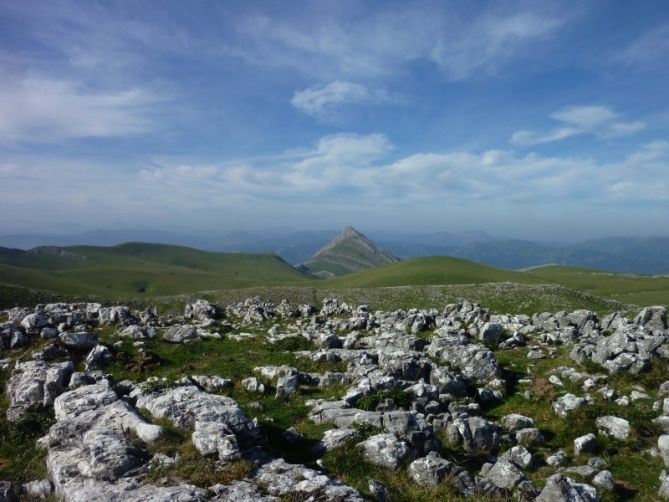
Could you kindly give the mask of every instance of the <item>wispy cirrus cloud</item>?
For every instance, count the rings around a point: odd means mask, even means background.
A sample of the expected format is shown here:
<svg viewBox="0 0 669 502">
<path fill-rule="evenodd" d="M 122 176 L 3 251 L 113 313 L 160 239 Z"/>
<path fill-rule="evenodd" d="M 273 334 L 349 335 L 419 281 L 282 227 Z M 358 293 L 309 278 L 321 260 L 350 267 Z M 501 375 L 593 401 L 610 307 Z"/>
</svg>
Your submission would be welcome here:
<svg viewBox="0 0 669 502">
<path fill-rule="evenodd" d="M 441 152 L 423 151 L 396 156 L 392 142 L 382 134 L 340 134 L 321 138 L 315 145 L 260 157 L 222 162 L 154 161 L 132 166 L 72 161 L 19 158 L 0 170 L 5 188 L 0 205 L 0 224 L 16 229 L 15 215 L 19 209 L 25 224 L 40 229 L 59 221 L 99 227 L 129 220 L 136 225 L 179 227 L 209 232 L 214 228 L 238 229 L 268 223 L 298 221 L 301 228 L 320 228 L 352 221 L 373 225 L 382 220 L 412 227 L 423 221 L 427 228 L 442 228 L 446 223 L 457 224 L 466 213 L 468 226 L 504 225 L 514 229 L 508 220 L 521 221 L 527 226 L 529 207 L 538 230 L 546 229 L 546 218 L 555 218 L 555 211 L 570 214 L 564 232 L 570 233 L 577 224 L 585 229 L 624 219 L 631 230 L 639 218 L 654 219 L 656 225 L 663 225 L 660 215 L 669 210 L 669 141 L 661 140 L 648 143 L 617 161 L 601 162 L 589 157 L 523 154 L 509 150 L 453 151 Z M 50 187 L 35 197 L 35 185 Z M 108 176 L 108 172 L 122 170 L 124 176 Z"/>
<path fill-rule="evenodd" d="M 573 204 L 626 200 L 649 203 L 669 203 L 669 141 L 660 140 L 648 143 L 617 162 L 601 162 L 585 157 L 546 156 L 535 153 L 521 154 L 508 150 L 421 152 L 393 158 L 394 145 L 382 134 L 359 135 L 341 134 L 321 138 L 313 147 L 288 151 L 260 158 L 214 163 L 179 163 L 163 162 L 128 170 L 123 177 L 111 178 L 101 185 L 98 176 L 108 168 L 77 163 L 61 165 L 57 172 L 41 166 L 9 164 L 3 175 L 13 189 L 4 202 L 29 200 L 35 187 L 18 176 L 37 175 L 51 189 L 42 196 L 45 203 L 53 193 L 62 209 L 69 203 L 60 198 L 61 192 L 73 186 L 86 197 L 77 202 L 76 209 L 86 215 L 96 213 L 98 205 L 111 206 L 121 196 L 127 205 L 116 210 L 151 214 L 168 204 L 184 211 L 184 217 L 193 217 L 200 212 L 214 212 L 225 208 L 243 212 L 249 204 L 269 218 L 280 204 L 284 209 L 312 204 L 344 208 L 354 200 L 358 208 L 381 204 L 395 207 L 390 213 L 399 215 L 408 207 L 430 207 L 434 212 L 444 205 L 465 204 L 475 201 L 496 202 L 498 208 L 521 203 L 568 201 Z"/>
<path fill-rule="evenodd" d="M 140 88 L 132 88 L 116 91 L 88 90 L 81 82 L 32 78 L 20 80 L 7 79 L 0 83 L 0 144 L 27 143 L 50 143 L 79 138 L 100 138 L 133 135 L 144 133 L 154 128 L 155 124 L 150 117 L 151 106 L 166 99 L 165 97 Z"/>
<path fill-rule="evenodd" d="M 669 58 L 669 23 L 665 23 L 647 31 L 639 36 L 636 40 L 622 50 L 614 54 L 611 59 L 617 64 L 621 62 L 626 65 L 633 66 L 646 70 L 667 68 L 666 62 Z"/>
<path fill-rule="evenodd" d="M 316 117 L 330 113 L 342 107 L 353 105 L 368 105 L 394 103 L 401 102 L 400 98 L 382 89 L 377 89 L 361 84 L 343 81 L 335 81 L 323 86 L 314 86 L 295 92 L 291 100 L 291 104 L 300 111 Z"/>
<path fill-rule="evenodd" d="M 316 196 L 339 191 L 344 186 L 350 187 L 359 185 L 363 173 L 389 154 L 394 149 L 392 144 L 384 134 L 359 135 L 353 134 L 337 134 L 321 138 L 314 147 L 290 150 L 277 155 L 257 159 L 233 161 L 221 164 L 162 166 L 141 169 L 137 175 L 149 186 L 155 182 L 188 190 L 187 178 L 197 185 L 204 179 L 207 191 L 228 193 L 230 187 L 236 187 L 232 192 L 245 194 L 249 197 L 262 197 L 274 195 L 278 197 Z"/>
<path fill-rule="evenodd" d="M 564 207 L 578 208 L 578 219 L 589 204 L 610 204 L 620 214 L 638 211 L 633 229 L 646 225 L 650 214 L 660 221 L 667 208 L 667 144 L 654 138 L 666 138 L 665 80 L 668 25 L 653 13 L 564 2 L 486 1 L 476 4 L 448 1 L 362 3 L 348 0 L 276 3 L 232 2 L 192 5 L 181 2 L 99 2 L 8 0 L 0 3 L 0 175 L 3 194 L 0 203 L 0 226 L 20 212 L 39 222 L 68 221 L 141 219 L 151 225 L 178 218 L 187 226 L 227 215 L 238 229 L 241 221 L 276 223 L 278 218 L 313 218 L 299 224 L 320 227 L 322 215 L 346 223 L 343 214 L 368 215 L 377 225 L 406 224 L 442 225 L 444 213 L 461 225 L 477 225 L 469 215 L 505 218 L 525 235 L 524 217 L 541 207 L 559 213 L 565 227 L 571 224 Z M 530 121 L 529 111 L 552 101 L 557 94 L 590 103 L 591 95 L 611 105 L 592 104 L 559 108 L 540 125 Z M 595 59 L 611 63 L 611 49 L 623 35 L 634 41 L 618 51 L 614 65 L 589 64 Z M 632 136 L 636 139 L 601 145 L 566 138 L 601 139 Z M 540 144 L 551 144 L 551 156 L 531 152 Z M 340 134 L 344 121 L 359 132 L 379 134 Z M 516 123 L 529 124 L 509 130 L 501 117 L 507 115 Z M 499 146 L 498 137 L 509 138 L 515 129 L 510 145 Z M 609 217 L 600 228 L 619 230 Z M 644 109 L 643 118 L 621 112 Z M 665 204 L 643 213 L 648 204 Z M 462 219 L 463 206 L 474 211 Z M 640 16 L 629 24 L 630 11 Z M 35 185 L 48 187 L 35 195 Z M 316 126 L 301 114 L 318 119 Z M 607 27 L 600 25 L 605 10 Z"/>
<path fill-rule="evenodd" d="M 299 111 L 321 118 L 338 110 L 364 105 L 389 105 L 403 99 L 385 89 L 393 88 L 392 80 L 415 64 L 427 64 L 448 80 L 463 80 L 471 76 L 491 74 L 554 34 L 566 23 L 565 16 L 539 7 L 501 10 L 491 6 L 463 13 L 452 7 L 398 4 L 383 10 L 332 2 L 318 9 L 286 9 L 274 17 L 253 6 L 241 9 L 207 9 L 207 23 L 193 23 L 178 2 L 157 11 L 144 2 L 132 7 L 92 3 L 84 6 L 68 0 L 49 2 L 9 2 L 0 9 L 8 29 L 0 37 L 0 71 L 7 76 L 0 84 L 0 132 L 3 142 L 50 142 L 80 138 L 134 135 L 151 131 L 156 124 L 151 118 L 151 108 L 159 108 L 163 98 L 150 88 L 157 84 L 176 90 L 175 95 L 191 97 L 190 101 L 181 100 L 182 109 L 198 108 L 198 113 L 210 113 L 210 105 L 194 87 L 188 70 L 212 72 L 203 88 L 214 99 L 233 110 L 239 101 L 230 96 L 246 84 L 230 83 L 233 92 L 217 91 L 216 81 L 222 68 L 241 67 L 252 68 L 245 78 L 271 75 L 278 70 L 291 75 L 298 82 L 310 81 L 324 84 L 297 90 L 290 101 Z M 162 113 L 174 116 L 176 107 L 162 107 Z M 178 130 L 179 121 L 161 122 Z M 217 122 L 199 121 L 200 127 L 208 125 Z"/>
<path fill-rule="evenodd" d="M 414 62 L 427 61 L 434 63 L 448 80 L 462 80 L 477 74 L 488 74 L 496 72 L 520 54 L 532 50 L 537 44 L 555 35 L 567 21 L 564 15 L 536 10 L 520 10 L 513 13 L 503 12 L 492 8 L 482 9 L 473 15 L 463 16 L 450 7 L 436 8 L 423 8 L 420 6 L 356 17 L 354 12 L 336 11 L 327 16 L 313 18 L 307 23 L 295 23 L 288 19 L 277 19 L 262 15 L 250 16 L 239 24 L 240 37 L 247 42 L 232 53 L 256 64 L 289 68 L 320 79 L 335 78 L 377 78 L 397 73 L 406 65 Z"/>
<path fill-rule="evenodd" d="M 645 128 L 645 123 L 640 121 L 621 121 L 618 114 L 609 107 L 603 106 L 590 105 L 588 106 L 575 106 L 565 107 L 551 114 L 550 117 L 561 125 L 547 131 L 541 132 L 526 130 L 516 131 L 511 138 L 511 143 L 522 145 L 534 145 L 554 142 L 575 136 L 587 134 L 602 138 L 613 138 L 632 134 Z"/>
<path fill-rule="evenodd" d="M 532 12 L 521 12 L 510 15 L 487 14 L 475 19 L 456 36 L 440 35 L 430 53 L 431 58 L 441 67 L 451 80 L 463 80 L 477 73 L 491 73 L 498 70 L 521 52 L 531 49 L 532 44 L 546 39 L 555 34 L 565 24 L 565 18 L 543 15 Z"/>
<path fill-rule="evenodd" d="M 138 172 L 142 185 L 157 193 L 169 187 L 180 192 L 181 199 L 195 186 L 205 186 L 213 193 L 241 193 L 269 204 L 274 199 L 289 197 L 297 202 L 313 202 L 336 195 L 343 205 L 351 199 L 361 200 L 361 204 L 390 203 L 400 206 L 428 203 L 436 208 L 445 200 L 462 203 L 477 200 L 495 201 L 501 204 L 547 200 L 569 200 L 576 204 L 581 200 L 594 201 L 632 200 L 669 203 L 669 180 L 664 174 L 669 167 L 669 141 L 654 141 L 643 146 L 619 161 L 604 163 L 585 157 L 544 156 L 534 153 L 521 155 L 510 150 L 485 150 L 481 152 L 455 151 L 443 153 L 421 152 L 392 159 L 393 145 L 383 134 L 366 135 L 339 135 L 324 137 L 312 148 L 254 161 L 196 166 L 160 166 Z"/>
</svg>

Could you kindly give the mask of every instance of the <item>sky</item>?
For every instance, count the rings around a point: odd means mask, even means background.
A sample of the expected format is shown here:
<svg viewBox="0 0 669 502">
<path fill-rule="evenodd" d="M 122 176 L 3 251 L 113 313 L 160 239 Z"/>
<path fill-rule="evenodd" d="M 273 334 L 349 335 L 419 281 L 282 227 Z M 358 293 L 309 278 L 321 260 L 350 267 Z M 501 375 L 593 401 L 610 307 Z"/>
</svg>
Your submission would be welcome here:
<svg viewBox="0 0 669 502">
<path fill-rule="evenodd" d="M 576 240 L 600 236 L 669 234 L 669 1 L 589 1 L 399 2 L 389 1 L 62 1 L 0 1 L 0 233 L 68 233 L 97 228 L 148 228 L 213 234 L 232 230 L 327 229 L 353 225 L 364 230 L 411 232 L 484 230 L 493 234 L 535 239 Z"/>
</svg>

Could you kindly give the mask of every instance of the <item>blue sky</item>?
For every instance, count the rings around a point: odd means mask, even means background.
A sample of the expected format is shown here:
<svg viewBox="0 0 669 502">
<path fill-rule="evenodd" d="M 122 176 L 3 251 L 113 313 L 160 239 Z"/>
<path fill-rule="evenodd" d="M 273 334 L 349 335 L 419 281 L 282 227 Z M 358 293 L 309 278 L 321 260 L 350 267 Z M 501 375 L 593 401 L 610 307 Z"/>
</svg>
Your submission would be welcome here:
<svg viewBox="0 0 669 502">
<path fill-rule="evenodd" d="M 282 1 L 142 2 L 7 1 L 0 6 L 0 232 L 59 232 L 108 227 L 144 227 L 201 232 L 288 227 L 299 229 L 334 228 L 350 224 L 369 230 L 429 231 L 482 229 L 495 234 L 531 238 L 569 240 L 608 235 L 668 234 L 669 226 L 669 3 L 663 1 L 497 2 Z"/>
</svg>

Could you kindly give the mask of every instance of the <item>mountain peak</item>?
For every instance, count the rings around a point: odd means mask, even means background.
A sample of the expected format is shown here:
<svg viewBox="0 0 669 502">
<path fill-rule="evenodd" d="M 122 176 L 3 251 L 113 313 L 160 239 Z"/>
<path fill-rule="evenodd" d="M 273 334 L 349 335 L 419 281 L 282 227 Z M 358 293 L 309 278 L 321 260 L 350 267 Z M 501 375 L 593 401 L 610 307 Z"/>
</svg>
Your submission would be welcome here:
<svg viewBox="0 0 669 502">
<path fill-rule="evenodd" d="M 340 236 L 360 236 L 364 237 L 365 236 L 352 226 L 351 227 L 350 225 L 345 227 L 339 235 Z"/>
<path fill-rule="evenodd" d="M 314 274 L 329 277 L 397 262 L 399 259 L 390 253 L 378 247 L 363 234 L 351 226 L 346 226 L 343 231 L 321 249 L 308 261 L 304 265 L 308 267 Z"/>
<path fill-rule="evenodd" d="M 373 242 L 372 242 L 363 234 L 351 226 L 346 226 L 338 235 L 316 253 L 312 259 L 325 255 L 331 250 L 337 246 L 347 241 L 357 241 L 361 244 L 370 248 L 378 249 Z"/>
</svg>

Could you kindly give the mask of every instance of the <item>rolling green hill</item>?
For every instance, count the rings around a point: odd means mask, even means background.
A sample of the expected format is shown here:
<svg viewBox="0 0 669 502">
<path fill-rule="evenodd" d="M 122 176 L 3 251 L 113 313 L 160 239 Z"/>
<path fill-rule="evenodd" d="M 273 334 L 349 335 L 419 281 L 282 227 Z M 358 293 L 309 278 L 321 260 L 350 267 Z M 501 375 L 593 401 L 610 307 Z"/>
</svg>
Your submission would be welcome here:
<svg viewBox="0 0 669 502">
<path fill-rule="evenodd" d="M 212 289 L 240 288 L 263 285 L 280 285 L 307 281 L 310 277 L 294 268 L 277 256 L 269 254 L 247 254 L 206 252 L 179 246 L 139 243 L 129 243 L 111 247 L 77 246 L 62 248 L 38 248 L 25 252 L 4 249 L 0 254 L 0 282 L 75 295 L 97 295 L 110 298 L 129 297 L 140 295 L 170 295 Z"/>
<path fill-rule="evenodd" d="M 524 302 L 534 306 L 559 304 L 576 305 L 579 290 L 592 297 L 591 303 L 598 299 L 636 305 L 669 304 L 669 276 L 658 277 L 611 273 L 596 270 L 562 266 L 545 266 L 519 271 L 500 269 L 458 258 L 444 257 L 417 258 L 365 270 L 326 280 L 318 280 L 294 268 L 277 256 L 266 254 L 246 254 L 206 252 L 184 247 L 141 243 L 130 243 L 111 247 L 77 246 L 62 248 L 47 247 L 24 251 L 0 248 L 0 281 L 4 286 L 1 305 L 13 305 L 23 297 L 51 298 L 49 291 L 71 297 L 91 296 L 113 299 L 134 299 L 195 293 L 203 291 L 238 291 L 243 297 L 245 288 L 276 288 L 288 297 L 292 294 L 289 290 L 319 290 L 337 296 L 356 290 L 361 302 L 378 295 L 369 288 L 385 288 L 386 294 L 393 288 L 403 288 L 401 296 L 411 295 L 413 303 L 424 304 L 415 296 L 425 295 L 431 305 L 437 298 L 430 299 L 426 287 L 434 286 L 456 288 L 448 295 L 477 298 L 476 290 L 489 291 L 480 298 L 497 303 L 496 297 L 504 297 L 501 305 Z M 548 298 L 556 295 L 562 298 L 557 304 Z M 557 285 L 562 289 L 545 289 L 550 284 Z M 25 289 L 5 287 L 16 284 Z M 537 295 L 547 296 L 538 303 Z"/>
<path fill-rule="evenodd" d="M 530 284 L 547 282 L 526 273 L 500 269 L 462 259 L 449 257 L 422 257 L 408 260 L 351 274 L 326 281 L 329 286 L 336 287 L 373 287 L 419 285 L 437 285 L 500 282 L 512 282 Z"/>
<path fill-rule="evenodd" d="M 322 282 L 329 288 L 359 288 L 422 285 L 447 285 L 510 282 L 518 284 L 557 284 L 573 290 L 582 291 L 604 298 L 612 299 L 625 304 L 645 305 L 660 304 L 669 304 L 669 276 L 646 276 L 605 272 L 596 270 L 561 266 L 545 266 L 522 271 L 515 271 L 500 269 L 458 258 L 444 257 L 426 257 L 412 259 L 385 266 L 358 272 Z"/>
<path fill-rule="evenodd" d="M 611 298 L 623 303 L 641 305 L 661 304 L 669 305 L 669 276 L 652 276 L 609 272 L 593 269 L 555 265 L 530 268 L 522 273 L 544 281 L 560 284 L 570 288 L 589 292 L 599 296 Z"/>
</svg>

